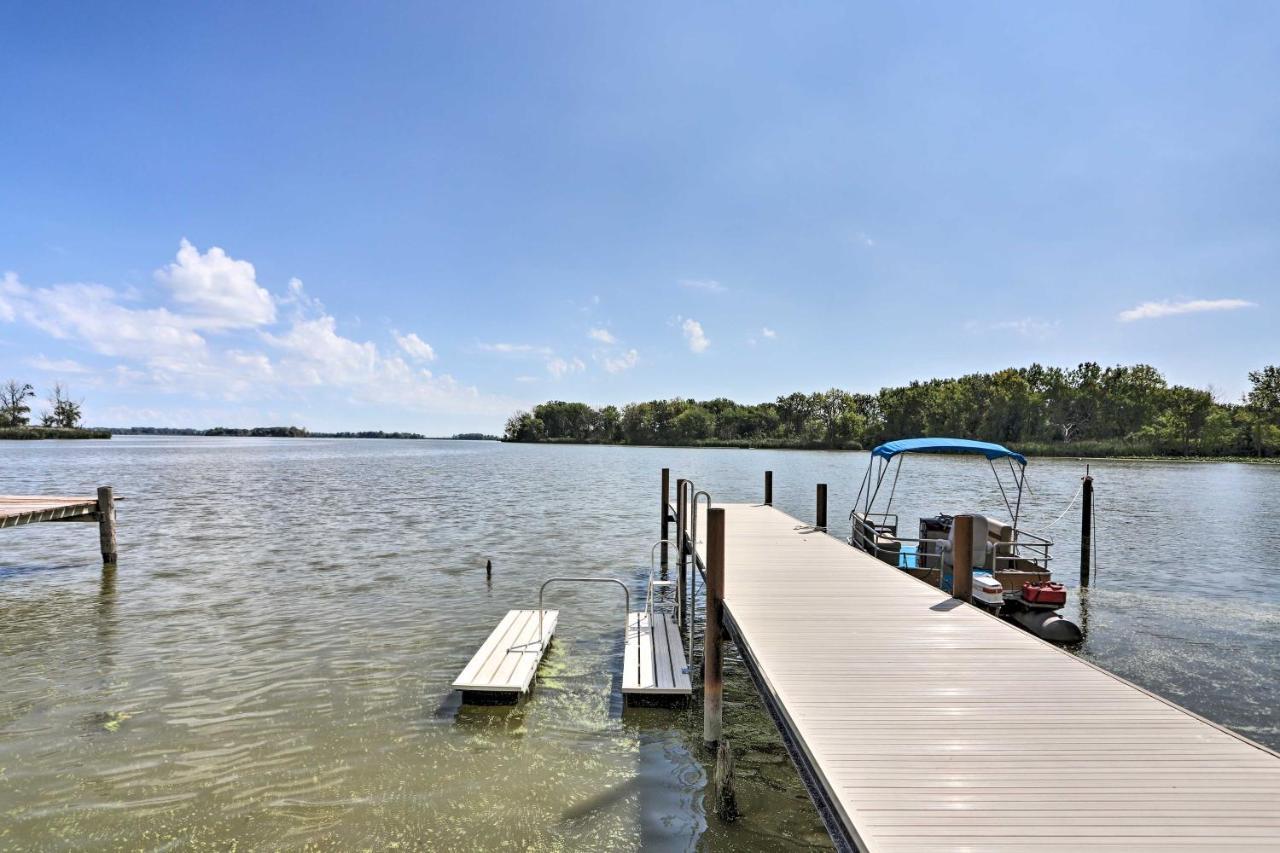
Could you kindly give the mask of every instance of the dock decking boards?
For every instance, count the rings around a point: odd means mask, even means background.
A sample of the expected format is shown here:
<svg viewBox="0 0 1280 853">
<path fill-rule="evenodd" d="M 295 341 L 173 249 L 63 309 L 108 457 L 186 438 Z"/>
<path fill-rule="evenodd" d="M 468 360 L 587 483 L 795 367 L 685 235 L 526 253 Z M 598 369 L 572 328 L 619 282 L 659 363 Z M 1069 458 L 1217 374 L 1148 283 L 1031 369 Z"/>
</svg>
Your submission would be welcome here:
<svg viewBox="0 0 1280 853">
<path fill-rule="evenodd" d="M 716 504 L 725 511 L 725 617 L 755 680 L 814 776 L 815 792 L 856 846 L 872 851 L 1280 850 L 1280 757 L 986 613 L 965 604 L 769 506 Z M 698 530 L 707 530 L 705 508 L 699 508 Z"/>
<path fill-rule="evenodd" d="M 519 695 L 527 693 L 538 666 L 553 635 L 558 617 L 558 610 L 544 610 L 542 621 L 542 642 L 538 637 L 538 610 L 510 610 L 465 667 L 452 686 L 467 693 L 489 694 L 496 693 Z"/>
<path fill-rule="evenodd" d="M 670 613 L 655 611 L 654 616 L 655 625 L 651 631 L 648 614 L 644 612 L 629 613 L 623 665 L 622 693 L 626 696 L 646 695 L 679 697 L 692 695 L 692 688 L 679 629 Z"/>
<path fill-rule="evenodd" d="M 31 523 L 80 519 L 87 521 L 97 521 L 98 502 L 96 497 L 32 496 L 0 496 L 0 528 L 14 527 Z"/>
</svg>

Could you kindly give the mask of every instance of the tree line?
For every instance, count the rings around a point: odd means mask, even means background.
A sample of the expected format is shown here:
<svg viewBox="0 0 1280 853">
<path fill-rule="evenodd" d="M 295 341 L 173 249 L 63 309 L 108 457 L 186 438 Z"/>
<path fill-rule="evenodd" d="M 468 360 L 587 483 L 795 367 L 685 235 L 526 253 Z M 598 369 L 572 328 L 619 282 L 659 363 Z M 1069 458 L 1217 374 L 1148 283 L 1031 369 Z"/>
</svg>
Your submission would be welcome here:
<svg viewBox="0 0 1280 853">
<path fill-rule="evenodd" d="M 31 384 L 8 378 L 0 387 L 0 428 L 20 428 L 30 426 L 32 411 L 28 401 L 38 398 L 36 392 Z M 80 429 L 82 416 L 82 401 L 73 400 L 70 396 L 67 387 L 56 381 L 47 395 L 47 406 L 40 416 L 40 427 L 62 429 Z"/>
<path fill-rule="evenodd" d="M 1141 365 L 1104 367 L 1088 361 L 1071 369 L 1038 365 L 886 387 L 875 394 L 853 393 L 838 389 L 781 396 L 771 402 L 743 404 L 724 398 L 702 401 L 678 398 L 596 408 L 584 403 L 549 401 L 511 415 L 506 424 L 504 440 L 522 442 L 552 441 L 644 445 L 713 445 L 853 449 L 870 447 L 890 439 L 921 436 L 951 436 L 1015 444 L 1034 453 L 1074 452 L 1103 455 L 1280 456 L 1280 366 L 1267 366 L 1248 374 L 1250 389 L 1239 402 L 1217 400 L 1211 390 L 1169 384 L 1156 367 Z"/>
</svg>

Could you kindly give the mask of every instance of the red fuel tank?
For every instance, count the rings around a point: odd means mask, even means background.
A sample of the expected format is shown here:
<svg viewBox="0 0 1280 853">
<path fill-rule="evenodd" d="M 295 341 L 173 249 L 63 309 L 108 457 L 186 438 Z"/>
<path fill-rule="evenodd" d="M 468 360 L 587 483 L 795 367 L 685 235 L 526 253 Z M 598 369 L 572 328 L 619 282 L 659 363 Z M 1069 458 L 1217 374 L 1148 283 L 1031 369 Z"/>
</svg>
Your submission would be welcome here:
<svg viewBox="0 0 1280 853">
<path fill-rule="evenodd" d="M 1024 583 L 1022 590 L 1022 597 L 1025 602 L 1044 605 L 1063 605 L 1066 601 L 1066 589 L 1062 584 L 1050 581 L 1045 583 Z"/>
</svg>

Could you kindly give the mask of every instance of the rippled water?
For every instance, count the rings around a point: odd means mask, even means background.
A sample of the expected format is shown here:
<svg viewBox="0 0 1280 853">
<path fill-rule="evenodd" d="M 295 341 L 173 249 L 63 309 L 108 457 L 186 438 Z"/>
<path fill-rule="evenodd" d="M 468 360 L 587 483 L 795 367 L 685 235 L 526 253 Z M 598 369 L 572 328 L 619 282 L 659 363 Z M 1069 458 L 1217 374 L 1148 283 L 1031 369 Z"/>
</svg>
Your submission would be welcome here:
<svg viewBox="0 0 1280 853">
<path fill-rule="evenodd" d="M 561 622 L 532 699 L 516 707 L 461 707 L 449 684 L 507 609 L 532 606 L 538 581 L 555 573 L 608 573 L 628 579 L 639 595 L 658 526 L 658 471 L 665 464 L 723 501 L 759 500 L 762 470 L 775 471 L 775 505 L 809 521 L 815 482 L 829 483 L 832 524 L 848 513 L 866 454 L 530 446 L 459 442 L 121 438 L 107 442 L 13 443 L 0 447 L 0 493 L 87 493 L 103 482 L 128 498 L 119 505 L 120 567 L 103 575 L 93 525 L 47 524 L 0 531 L 0 849 L 255 847 L 497 849 L 799 849 L 828 843 L 819 820 L 735 656 L 727 659 L 726 730 L 737 752 L 741 822 L 727 827 L 703 811 L 709 760 L 702 752 L 700 710 L 623 710 L 618 685 L 621 603 L 607 587 L 556 590 Z M 1272 747 L 1280 747 L 1280 577 L 1280 466 L 1096 463 L 1100 568 L 1088 599 L 1086 657 Z M 897 493 L 905 519 L 941 511 L 996 509 L 1002 504 L 984 462 L 925 457 L 908 460 Z M 1056 518 L 1078 487 L 1080 463 L 1036 460 L 1031 467 L 1030 527 Z M 1071 512 L 1058 527 L 1059 578 L 1074 581 L 1078 516 Z"/>
</svg>

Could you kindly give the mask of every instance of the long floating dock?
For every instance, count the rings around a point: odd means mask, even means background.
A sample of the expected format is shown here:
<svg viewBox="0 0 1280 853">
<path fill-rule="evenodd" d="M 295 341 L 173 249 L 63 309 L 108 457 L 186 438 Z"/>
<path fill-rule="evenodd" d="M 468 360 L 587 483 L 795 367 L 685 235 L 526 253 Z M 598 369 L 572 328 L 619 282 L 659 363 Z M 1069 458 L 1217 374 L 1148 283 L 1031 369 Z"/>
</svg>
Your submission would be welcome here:
<svg viewBox="0 0 1280 853">
<path fill-rule="evenodd" d="M 1280 756 L 942 592 L 768 505 L 716 504 L 724 512 L 722 617 L 839 847 L 871 851 L 1280 850 Z M 707 545 L 682 538 L 700 571 L 707 573 Z M 713 539 L 705 506 L 697 508 L 699 538 Z"/>
</svg>

